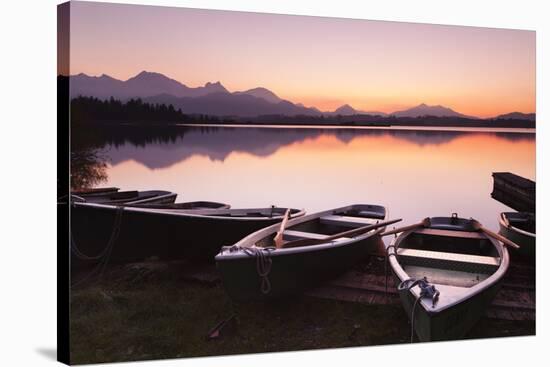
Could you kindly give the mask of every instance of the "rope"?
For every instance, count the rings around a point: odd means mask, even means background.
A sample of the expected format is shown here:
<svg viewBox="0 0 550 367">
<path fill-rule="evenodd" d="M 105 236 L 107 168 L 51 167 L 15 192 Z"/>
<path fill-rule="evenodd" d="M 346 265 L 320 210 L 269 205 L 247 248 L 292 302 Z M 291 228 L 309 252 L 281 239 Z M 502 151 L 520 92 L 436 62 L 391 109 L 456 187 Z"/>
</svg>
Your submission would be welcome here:
<svg viewBox="0 0 550 367">
<path fill-rule="evenodd" d="M 399 292 L 408 291 L 415 286 L 419 286 L 420 290 L 420 295 L 415 301 L 411 313 L 411 344 L 414 340 L 414 315 L 417 303 L 419 303 L 421 299 L 426 298 L 432 300 L 432 309 L 437 302 L 439 298 L 440 292 L 436 289 L 434 285 L 429 283 L 426 277 L 422 279 L 418 279 L 410 278 L 403 281 L 399 284 L 397 288 Z"/>
<path fill-rule="evenodd" d="M 249 256 L 256 258 L 256 269 L 257 273 L 261 280 L 260 292 L 265 295 L 269 294 L 271 290 L 271 284 L 268 276 L 271 270 L 272 266 L 272 260 L 270 257 L 270 252 L 274 250 L 274 248 L 247 247 L 246 247 L 243 247 L 242 250 Z"/>
<path fill-rule="evenodd" d="M 112 231 L 105 247 L 98 255 L 92 256 L 86 254 L 79 249 L 74 239 L 72 230 L 70 234 L 71 244 L 71 250 L 75 255 L 75 256 L 81 260 L 99 260 L 105 256 L 116 240 L 120 232 L 120 227 L 122 220 L 122 213 L 125 207 L 119 206 L 116 213 Z"/>
<path fill-rule="evenodd" d="M 71 231 L 71 249 L 77 258 L 84 260 L 99 260 L 98 264 L 83 278 L 76 282 L 71 284 L 71 288 L 79 286 L 92 278 L 97 272 L 98 274 L 97 278 L 100 279 L 104 272 L 109 261 L 115 243 L 120 233 L 120 229 L 122 220 L 122 214 L 124 210 L 124 206 L 118 206 L 112 232 L 105 248 L 101 252 L 101 253 L 95 256 L 88 256 L 78 249 Z"/>
</svg>

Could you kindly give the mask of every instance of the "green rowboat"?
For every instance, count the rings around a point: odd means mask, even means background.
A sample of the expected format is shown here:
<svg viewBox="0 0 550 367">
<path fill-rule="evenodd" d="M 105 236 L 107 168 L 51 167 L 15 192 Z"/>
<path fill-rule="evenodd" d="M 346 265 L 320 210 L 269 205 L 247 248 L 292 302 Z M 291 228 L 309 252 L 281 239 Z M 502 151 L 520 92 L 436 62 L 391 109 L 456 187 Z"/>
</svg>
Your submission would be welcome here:
<svg viewBox="0 0 550 367">
<path fill-rule="evenodd" d="M 244 238 L 232 246 L 223 248 L 215 258 L 216 265 L 227 293 L 234 301 L 250 301 L 265 300 L 300 293 L 305 289 L 348 270 L 370 252 L 374 252 L 383 244 L 379 235 L 386 227 L 380 227 L 354 236 L 337 238 L 323 242 L 327 238 L 350 230 L 384 221 L 387 215 L 385 207 L 377 205 L 351 205 L 304 216 L 299 218 L 289 220 L 282 233 L 282 248 L 274 248 L 274 239 L 282 227 L 278 224 L 262 229 Z M 316 241 L 321 243 L 285 248 L 285 244 L 299 240 Z"/>
<path fill-rule="evenodd" d="M 509 255 L 507 249 L 499 242 L 481 231 L 475 231 L 472 220 L 455 217 L 431 217 L 429 224 L 405 231 L 393 240 L 387 249 L 388 259 L 397 282 L 399 294 L 405 310 L 411 321 L 411 327 L 421 341 L 448 340 L 460 339 L 470 330 L 484 313 L 496 294 L 509 265 Z M 411 342 L 414 335 L 411 330 Z"/>
</svg>

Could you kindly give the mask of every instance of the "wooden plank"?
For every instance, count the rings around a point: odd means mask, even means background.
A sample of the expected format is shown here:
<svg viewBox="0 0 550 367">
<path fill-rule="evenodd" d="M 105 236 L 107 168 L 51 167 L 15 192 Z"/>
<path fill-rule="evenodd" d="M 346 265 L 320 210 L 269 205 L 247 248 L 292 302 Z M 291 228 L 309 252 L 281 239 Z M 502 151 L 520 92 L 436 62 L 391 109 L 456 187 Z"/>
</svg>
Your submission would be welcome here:
<svg viewBox="0 0 550 367">
<path fill-rule="evenodd" d="M 438 236 L 451 237 L 463 238 L 476 239 L 485 239 L 487 238 L 483 233 L 479 232 L 460 231 L 428 228 L 420 228 L 415 231 L 415 233 Z"/>
<path fill-rule="evenodd" d="M 516 309 L 520 310 L 535 311 L 537 307 L 533 304 L 529 304 L 510 301 L 496 300 L 494 300 L 491 305 L 494 307 L 498 307 L 510 309 Z"/>
<path fill-rule="evenodd" d="M 424 258 L 436 260 L 442 260 L 451 262 L 455 262 L 475 264 L 486 265 L 498 267 L 500 264 L 500 258 L 496 257 L 474 255 L 453 253 L 434 251 L 410 249 L 406 248 L 398 248 L 397 253 L 399 257 L 407 257 Z"/>
<path fill-rule="evenodd" d="M 330 236 L 326 235 L 316 233 L 292 230 L 284 230 L 283 234 L 286 240 L 309 239 L 316 239 L 321 240 L 326 238 Z"/>
<path fill-rule="evenodd" d="M 376 220 L 367 218 L 346 216 L 334 215 L 328 215 L 326 216 L 320 217 L 320 222 L 325 224 L 342 226 L 347 227 L 355 228 L 365 226 L 370 224 L 374 224 L 380 220 Z"/>
</svg>

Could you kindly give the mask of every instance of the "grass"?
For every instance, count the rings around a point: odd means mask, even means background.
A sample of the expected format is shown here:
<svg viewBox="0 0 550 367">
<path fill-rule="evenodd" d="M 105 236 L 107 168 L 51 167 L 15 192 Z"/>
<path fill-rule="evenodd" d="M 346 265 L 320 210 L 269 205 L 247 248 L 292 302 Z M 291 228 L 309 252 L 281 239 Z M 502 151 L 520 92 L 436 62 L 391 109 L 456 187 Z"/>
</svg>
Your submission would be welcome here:
<svg viewBox="0 0 550 367">
<path fill-rule="evenodd" d="M 71 300 L 71 361 L 76 364 L 252 353 L 404 343 L 409 341 L 410 323 L 400 306 L 370 305 L 302 297 L 265 304 L 232 304 L 219 284 L 204 284 L 183 280 L 178 274 L 178 269 L 162 265 L 157 267 L 121 267 L 110 269 L 101 281 L 72 291 Z M 503 321 L 484 318 L 468 336 L 474 338 L 535 334 L 535 322 Z M 219 322 L 226 319 L 232 314 L 236 315 L 235 319 L 222 329 L 222 335 L 215 339 L 207 339 L 207 333 Z"/>
</svg>

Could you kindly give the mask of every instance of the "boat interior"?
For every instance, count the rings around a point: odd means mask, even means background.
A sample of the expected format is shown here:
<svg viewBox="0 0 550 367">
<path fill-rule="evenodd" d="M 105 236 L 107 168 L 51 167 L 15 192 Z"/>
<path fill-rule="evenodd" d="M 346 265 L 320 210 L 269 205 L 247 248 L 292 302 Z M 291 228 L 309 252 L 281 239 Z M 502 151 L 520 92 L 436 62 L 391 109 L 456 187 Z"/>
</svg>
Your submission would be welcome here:
<svg viewBox="0 0 550 367">
<path fill-rule="evenodd" d="M 132 206 L 154 209 L 163 209 L 186 210 L 190 210 L 194 209 L 198 210 L 203 209 L 228 209 L 231 207 L 227 204 L 207 201 L 193 201 L 195 202 L 171 203 L 165 203 L 161 204 L 157 203 L 150 203 L 131 205 Z"/>
<path fill-rule="evenodd" d="M 287 209 L 286 208 L 271 207 L 273 208 L 265 208 L 243 209 L 233 209 L 214 211 L 209 212 L 207 209 L 202 212 L 197 213 L 210 216 L 223 217 L 236 217 L 264 218 L 283 217 Z M 302 212 L 301 210 L 297 209 L 290 209 L 290 216 L 292 217 Z"/>
<path fill-rule="evenodd" d="M 411 233 L 400 242 L 397 251 L 398 261 L 410 278 L 420 279 L 426 277 L 432 283 L 457 287 L 469 288 L 486 279 L 500 267 L 500 257 L 498 251 L 487 237 L 480 232 L 443 229 L 435 228 L 422 228 Z"/>
<path fill-rule="evenodd" d="M 112 203 L 134 201 L 147 199 L 155 197 L 161 195 L 170 194 L 166 191 L 152 190 L 149 191 L 122 191 L 108 192 L 101 194 L 85 195 L 84 197 L 87 202 L 98 203 Z"/>
<path fill-rule="evenodd" d="M 533 213 L 515 212 L 508 212 L 503 214 L 505 220 L 512 226 L 530 233 L 536 233 L 536 225 L 535 216 Z"/>
<path fill-rule="evenodd" d="M 289 242 L 302 239 L 311 239 L 322 240 L 334 235 L 357 228 L 377 223 L 385 219 L 386 213 L 385 208 L 373 205 L 363 205 L 359 206 L 354 206 L 348 210 L 340 210 L 317 217 L 310 220 L 287 227 L 283 232 L 283 243 Z M 274 233 L 269 236 L 257 242 L 256 246 L 268 247 L 273 246 L 273 240 L 276 234 Z M 341 241 L 349 239 L 349 237 L 341 237 L 333 241 Z"/>
</svg>

